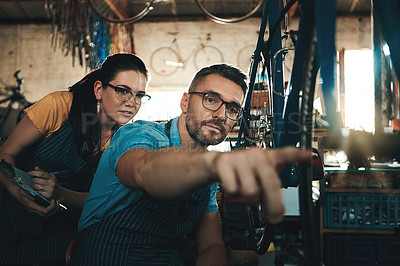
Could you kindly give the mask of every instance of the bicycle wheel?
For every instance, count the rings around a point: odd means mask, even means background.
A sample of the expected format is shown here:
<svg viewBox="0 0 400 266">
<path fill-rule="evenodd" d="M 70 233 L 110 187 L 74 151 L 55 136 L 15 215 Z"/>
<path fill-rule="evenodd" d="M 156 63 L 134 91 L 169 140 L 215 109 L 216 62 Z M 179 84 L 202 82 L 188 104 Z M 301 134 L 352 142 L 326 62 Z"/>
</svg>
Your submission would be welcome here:
<svg viewBox="0 0 400 266">
<path fill-rule="evenodd" d="M 198 49 L 194 55 L 194 64 L 197 70 L 198 69 L 213 64 L 223 63 L 224 61 L 223 55 L 221 51 L 217 48 L 213 46 L 209 45 L 205 45 L 203 46 L 199 50 Z"/>
<path fill-rule="evenodd" d="M 245 127 L 243 137 L 241 144 L 242 149 L 256 146 L 265 149 L 269 149 L 274 148 L 273 129 L 273 103 L 268 99 L 272 99 L 272 92 L 269 88 L 269 81 L 266 66 L 264 62 L 258 62 L 256 69 L 256 74 L 252 90 L 250 108 L 249 114 L 246 120 L 241 123 L 245 123 Z M 267 251 L 270 244 L 273 239 L 272 225 L 267 222 L 267 214 L 263 204 L 260 202 L 250 207 L 249 218 L 249 228 L 248 226 L 250 240 L 253 248 L 256 253 L 261 255 Z M 251 68 L 251 72 L 254 68 L 250 62 Z"/>
<path fill-rule="evenodd" d="M 231 23 L 243 21 L 256 13 L 260 9 L 264 2 L 264 0 L 195 0 L 195 2 L 202 12 L 210 19 L 218 23 Z"/>
<path fill-rule="evenodd" d="M 150 65 L 154 72 L 159 75 L 164 76 L 168 76 L 173 74 L 177 71 L 179 67 L 183 67 L 183 63 L 179 55 L 172 48 L 168 47 L 162 47 L 160 48 L 159 48 L 153 52 L 150 58 Z"/>
<path fill-rule="evenodd" d="M 237 56 L 237 66 L 248 73 L 249 69 L 251 61 L 252 56 L 255 49 L 255 46 L 253 45 L 246 45 L 239 50 Z"/>
<path fill-rule="evenodd" d="M 304 63 L 293 69 L 294 74 L 297 70 L 301 75 L 301 99 L 299 125 L 300 123 L 299 134 L 299 142 L 302 149 L 311 150 L 313 138 L 313 130 L 315 123 L 313 116 L 314 110 L 314 97 L 316 86 L 316 82 L 318 71 L 320 67 L 317 51 L 317 44 L 316 31 L 312 30 L 308 36 L 308 40 L 304 46 L 304 50 L 295 52 L 295 56 L 299 52 L 304 54 Z M 298 174 L 299 176 L 299 203 L 301 218 L 303 241 L 303 248 L 305 256 L 305 265 L 316 266 L 322 265 L 319 251 L 320 244 L 319 239 L 318 227 L 315 221 L 318 213 L 313 204 L 312 197 L 312 182 L 314 175 L 311 161 L 307 161 L 299 164 Z M 334 100 L 329 98 L 329 101 Z M 313 20 L 310 24 L 314 22 Z"/>
<path fill-rule="evenodd" d="M 152 10 L 152 5 L 155 0 L 88 0 L 91 6 L 97 14 L 105 20 L 110 22 L 117 23 L 135 22 L 147 15 L 148 11 Z"/>
<path fill-rule="evenodd" d="M 249 216 L 249 234 L 252 240 L 253 240 L 254 250 L 257 254 L 261 255 L 265 253 L 268 249 L 274 237 L 272 225 L 267 222 L 267 214 L 262 203 L 259 203 L 254 206 L 251 206 Z"/>
</svg>

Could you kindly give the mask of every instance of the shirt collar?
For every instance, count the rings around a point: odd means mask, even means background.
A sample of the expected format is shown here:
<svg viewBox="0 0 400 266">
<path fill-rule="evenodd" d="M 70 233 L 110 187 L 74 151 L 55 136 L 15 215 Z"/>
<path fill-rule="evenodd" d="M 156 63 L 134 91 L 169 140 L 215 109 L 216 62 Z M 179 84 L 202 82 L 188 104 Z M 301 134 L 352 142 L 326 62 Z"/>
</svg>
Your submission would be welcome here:
<svg viewBox="0 0 400 266">
<path fill-rule="evenodd" d="M 178 129 L 178 118 L 180 117 L 176 117 L 172 119 L 170 131 L 170 137 L 171 145 L 174 146 L 181 146 L 181 140 Z"/>
</svg>

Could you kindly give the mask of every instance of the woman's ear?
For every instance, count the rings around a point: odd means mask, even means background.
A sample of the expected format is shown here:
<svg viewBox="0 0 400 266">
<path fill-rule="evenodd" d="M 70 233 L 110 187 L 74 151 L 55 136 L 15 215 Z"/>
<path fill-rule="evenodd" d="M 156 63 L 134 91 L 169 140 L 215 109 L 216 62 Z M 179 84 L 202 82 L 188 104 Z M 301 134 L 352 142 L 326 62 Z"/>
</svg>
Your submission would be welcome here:
<svg viewBox="0 0 400 266">
<path fill-rule="evenodd" d="M 180 105 L 182 112 L 182 113 L 186 113 L 188 109 L 189 101 L 189 97 L 191 96 L 187 93 L 185 91 L 181 99 Z"/>
<path fill-rule="evenodd" d="M 97 100 L 100 101 L 102 98 L 103 85 L 101 81 L 97 80 L 94 84 L 94 93 Z"/>
</svg>

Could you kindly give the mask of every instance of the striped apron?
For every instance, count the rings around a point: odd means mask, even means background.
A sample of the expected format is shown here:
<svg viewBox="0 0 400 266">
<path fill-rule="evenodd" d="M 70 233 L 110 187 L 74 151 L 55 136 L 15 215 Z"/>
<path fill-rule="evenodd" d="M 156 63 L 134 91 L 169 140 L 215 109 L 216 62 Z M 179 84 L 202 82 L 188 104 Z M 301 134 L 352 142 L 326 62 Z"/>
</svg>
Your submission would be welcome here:
<svg viewBox="0 0 400 266">
<path fill-rule="evenodd" d="M 145 265 L 184 265 L 179 251 L 187 244 L 185 240 L 189 235 L 193 235 L 194 230 L 203 216 L 208 204 L 210 191 L 209 186 L 204 186 L 194 193 L 184 198 L 175 200 L 167 200 L 155 198 L 146 193 L 140 200 L 121 210 L 86 228 L 79 233 L 79 240 L 72 257 L 72 265 L 100 266 Z M 191 249 L 188 249 L 182 253 L 187 256 Z"/>
<path fill-rule="evenodd" d="M 4 187 L 0 185 L 0 265 L 5 264 L 27 264 L 51 262 L 64 259 L 67 245 L 77 234 L 77 223 L 79 219 L 80 212 L 72 210 L 62 210 L 48 218 L 44 218 L 34 214 L 29 214 L 25 209 Z M 94 171 L 94 166 L 89 164 L 79 156 L 73 139 L 72 128 L 67 120 L 60 129 L 39 143 L 31 152 L 24 155 L 26 160 L 21 159 L 24 165 L 17 165 L 27 171 L 32 170 L 36 165 L 43 170 L 49 172 L 69 169 L 71 173 L 57 175 L 58 182 L 64 187 L 78 191 L 88 191 L 90 186 Z"/>
</svg>

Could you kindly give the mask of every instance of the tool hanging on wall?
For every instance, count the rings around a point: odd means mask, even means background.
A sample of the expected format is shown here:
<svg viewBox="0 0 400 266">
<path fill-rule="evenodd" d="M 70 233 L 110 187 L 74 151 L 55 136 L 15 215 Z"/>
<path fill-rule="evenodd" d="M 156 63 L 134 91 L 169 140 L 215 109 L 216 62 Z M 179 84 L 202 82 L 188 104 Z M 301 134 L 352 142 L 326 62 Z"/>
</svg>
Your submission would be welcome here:
<svg viewBox="0 0 400 266">
<path fill-rule="evenodd" d="M 78 58 L 80 65 L 93 69 L 99 67 L 99 64 L 104 61 L 109 54 L 120 52 L 127 52 L 134 53 L 133 38 L 133 27 L 131 24 L 119 25 L 103 21 L 91 8 L 87 1 L 72 0 L 68 1 L 54 0 L 47 0 L 46 5 L 48 11 L 52 19 L 52 26 L 51 31 L 52 37 L 51 44 L 54 50 L 59 49 L 67 56 L 71 54 L 73 60 L 72 64 L 75 65 L 75 59 Z"/>
</svg>

